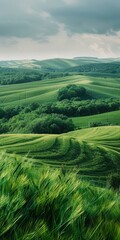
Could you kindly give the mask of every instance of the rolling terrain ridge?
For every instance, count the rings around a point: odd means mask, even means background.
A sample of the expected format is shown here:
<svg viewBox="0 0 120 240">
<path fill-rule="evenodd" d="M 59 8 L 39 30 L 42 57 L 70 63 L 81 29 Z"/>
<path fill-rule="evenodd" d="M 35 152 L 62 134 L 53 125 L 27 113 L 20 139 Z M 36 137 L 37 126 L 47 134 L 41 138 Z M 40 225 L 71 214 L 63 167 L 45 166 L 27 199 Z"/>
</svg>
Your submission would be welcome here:
<svg viewBox="0 0 120 240">
<path fill-rule="evenodd" d="M 42 164 L 49 165 L 53 167 L 64 167 L 64 169 L 78 169 L 80 175 L 89 179 L 101 179 L 105 180 L 108 175 L 115 172 L 120 172 L 119 160 L 120 154 L 120 135 L 119 133 L 120 127 L 114 126 L 109 127 L 102 127 L 94 128 L 79 130 L 59 135 L 41 134 L 8 134 L 0 136 L 0 151 L 5 150 L 7 154 L 17 154 L 25 157 L 37 167 Z"/>
<path fill-rule="evenodd" d="M 119 98 L 120 92 L 119 84 L 120 80 L 118 77 L 118 79 L 110 78 L 105 79 L 103 78 L 98 78 L 86 76 L 75 75 L 75 76 L 64 77 L 62 78 L 48 79 L 40 81 L 32 82 L 28 83 L 14 84 L 7 86 L 1 86 L 0 89 L 0 106 L 11 106 L 26 105 L 33 102 L 44 103 L 54 102 L 57 101 L 57 97 L 58 91 L 59 89 L 68 85 L 71 84 L 81 85 L 81 86 L 85 87 L 88 92 L 89 95 L 94 98 Z"/>
<path fill-rule="evenodd" d="M 35 239 L 48 240 L 76 240 L 80 239 L 89 240 L 120 240 L 120 198 L 119 194 L 120 182 L 120 113 L 119 105 L 120 89 L 120 59 L 78 58 L 71 59 L 34 60 L 12 61 L 4 61 L 0 62 L 1 77 L 2 81 L 0 87 L 0 126 L 1 130 L 0 141 L 0 187 L 1 191 L 0 198 L 0 208 L 1 212 L 0 225 L 0 240 L 31 240 Z M 82 100 L 81 96 L 73 97 L 74 87 L 72 90 L 72 98 L 61 101 L 58 97 L 59 90 L 69 85 L 85 87 L 86 97 Z M 73 128 L 68 128 L 64 121 L 68 121 Z M 51 134 L 51 129 L 60 134 Z"/>
</svg>

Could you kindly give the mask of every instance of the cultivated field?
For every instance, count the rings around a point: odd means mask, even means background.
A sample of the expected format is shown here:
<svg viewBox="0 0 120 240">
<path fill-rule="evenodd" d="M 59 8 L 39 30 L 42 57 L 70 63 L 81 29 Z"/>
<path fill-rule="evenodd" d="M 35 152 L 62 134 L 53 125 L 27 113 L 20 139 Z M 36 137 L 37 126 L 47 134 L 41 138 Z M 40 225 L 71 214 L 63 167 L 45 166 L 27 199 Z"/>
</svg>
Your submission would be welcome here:
<svg viewBox="0 0 120 240">
<path fill-rule="evenodd" d="M 26 105 L 33 102 L 46 103 L 51 102 L 55 102 L 57 99 L 57 94 L 59 89 L 69 84 L 75 84 L 79 85 L 84 86 L 90 95 L 95 98 L 118 98 L 120 95 L 119 83 L 120 79 L 118 77 L 117 79 L 111 78 L 103 78 L 91 77 L 87 76 L 75 75 L 76 76 L 71 76 L 67 77 L 44 80 L 27 83 L 15 84 L 4 86 L 3 84 L 0 88 L 0 106 L 11 106 Z"/>
<path fill-rule="evenodd" d="M 65 169 L 69 169 L 78 170 L 81 177 L 82 176 L 91 179 L 105 179 L 109 174 L 120 171 L 119 163 L 120 151 L 120 142 L 119 144 L 120 136 L 120 127 L 115 126 L 111 127 L 103 127 L 86 129 L 71 132 L 64 134 L 59 135 L 37 134 L 31 134 L 27 135 L 23 134 L 13 134 L 9 135 L 9 134 L 4 135 L 4 134 L 0 136 L 0 149 L 1 151 L 5 150 L 7 154 L 12 154 L 14 153 L 25 157 L 36 166 L 38 167 L 42 164 L 47 165 L 54 167 L 61 167 Z"/>
<path fill-rule="evenodd" d="M 99 114 L 86 116 L 84 117 L 76 117 L 72 118 L 74 125 L 75 123 L 76 128 L 89 128 L 91 123 L 97 122 L 98 124 L 100 123 L 104 125 L 104 124 L 113 125 L 120 125 L 120 110 L 116 111 L 110 112 Z"/>
<path fill-rule="evenodd" d="M 4 61 L 0 62 L 2 86 L 0 84 L 0 129 L 1 133 L 0 138 L 0 188 L 1 192 L 0 199 L 0 208 L 1 212 L 0 225 L 0 240 L 31 240 L 35 239 L 48 240 L 84 240 L 120 240 L 120 229 L 119 225 L 120 213 L 120 198 L 119 194 L 120 178 L 120 114 L 118 97 L 120 97 L 120 74 L 119 59 L 76 58 L 74 59 L 56 59 L 41 61 L 32 60 L 14 61 Z M 72 98 L 66 100 L 62 102 L 58 101 L 58 90 L 70 84 L 79 85 L 85 87 L 86 98 L 78 97 L 73 97 L 74 86 L 71 91 Z M 44 74 L 44 78 L 31 78 L 34 76 L 42 76 L 39 74 Z M 94 122 L 99 127 L 91 127 Z M 22 83 L 23 80 L 31 82 Z M 52 132 L 60 134 L 47 134 Z M 13 84 L 16 78 L 18 82 Z M 35 71 L 40 73 L 35 75 Z M 10 85 L 8 80 L 12 80 Z M 53 103 L 50 107 L 48 103 Z M 69 126 L 65 125 L 66 121 Z"/>
</svg>

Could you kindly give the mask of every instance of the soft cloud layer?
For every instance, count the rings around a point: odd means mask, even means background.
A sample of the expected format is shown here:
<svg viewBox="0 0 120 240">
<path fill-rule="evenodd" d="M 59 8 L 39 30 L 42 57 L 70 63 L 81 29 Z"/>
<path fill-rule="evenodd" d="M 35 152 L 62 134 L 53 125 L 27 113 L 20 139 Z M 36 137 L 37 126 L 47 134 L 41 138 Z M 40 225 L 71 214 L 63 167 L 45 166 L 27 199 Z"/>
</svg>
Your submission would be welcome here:
<svg viewBox="0 0 120 240">
<path fill-rule="evenodd" d="M 53 20 L 51 16 L 43 9 L 39 5 L 39 9 L 33 2 L 37 3 L 37 1 L 27 0 L 0 0 L 0 36 L 3 37 L 7 37 L 30 38 L 34 39 L 35 38 L 39 40 L 43 39 L 49 36 L 49 35 L 53 35 L 58 32 L 58 26 L 55 21 L 53 23 Z M 37 8 L 34 8 L 34 4 L 35 6 Z"/>
<path fill-rule="evenodd" d="M 49 11 L 54 19 L 59 23 L 60 23 L 64 24 L 65 28 L 68 32 L 75 33 L 84 33 L 111 34 L 111 35 L 117 31 L 120 31 L 120 1 L 118 0 L 81 0 L 79 1 L 71 1 L 71 3 L 68 7 L 67 1 L 63 1 L 67 4 L 63 4 L 61 0 L 61 5 L 53 4 L 54 5 L 49 8 L 48 6 Z M 76 3 L 72 4 L 74 2 Z"/>
<path fill-rule="evenodd" d="M 0 0 L 0 59 L 17 58 L 40 58 L 63 57 L 69 57 L 85 55 L 90 56 L 94 56 L 107 57 L 111 56 L 118 57 L 120 54 L 120 14 L 120 1 L 118 0 L 58 0 L 60 1 L 52 0 Z"/>
</svg>

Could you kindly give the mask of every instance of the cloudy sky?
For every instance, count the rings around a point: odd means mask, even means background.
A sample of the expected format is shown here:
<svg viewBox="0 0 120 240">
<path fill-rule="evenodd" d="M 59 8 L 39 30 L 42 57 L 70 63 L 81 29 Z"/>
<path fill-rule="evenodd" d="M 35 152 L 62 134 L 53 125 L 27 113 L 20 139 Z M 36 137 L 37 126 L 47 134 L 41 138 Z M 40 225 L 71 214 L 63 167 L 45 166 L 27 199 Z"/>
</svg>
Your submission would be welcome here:
<svg viewBox="0 0 120 240">
<path fill-rule="evenodd" d="M 78 56 L 112 57 L 120 57 L 120 0 L 0 0 L 0 60 L 11 59 L 41 59 L 61 57 L 66 58 L 70 58 Z"/>
</svg>

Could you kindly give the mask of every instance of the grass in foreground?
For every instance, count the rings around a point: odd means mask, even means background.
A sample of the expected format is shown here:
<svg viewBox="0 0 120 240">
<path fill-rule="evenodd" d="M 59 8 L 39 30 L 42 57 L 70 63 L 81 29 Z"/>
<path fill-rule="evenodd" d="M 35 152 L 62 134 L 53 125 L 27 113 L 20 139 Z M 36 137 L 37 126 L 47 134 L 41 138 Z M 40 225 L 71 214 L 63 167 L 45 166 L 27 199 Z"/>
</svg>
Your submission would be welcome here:
<svg viewBox="0 0 120 240">
<path fill-rule="evenodd" d="M 31 166 L 21 158 L 15 156 L 11 157 L 3 153 L 0 158 L 0 169 L 1 173 L 0 178 L 0 187 L 1 191 L 0 200 L 0 212 L 1 216 L 0 221 L 0 240 L 30 240 L 34 239 L 49 240 L 64 240 L 68 239 L 73 240 L 106 240 L 110 239 L 115 240 L 119 240 L 120 236 L 119 220 L 120 218 L 120 196 L 111 190 L 95 187 L 86 182 L 81 181 L 76 174 L 71 172 L 65 173 L 64 170 L 60 170 L 47 167 L 40 167 L 38 171 L 33 170 Z"/>
</svg>

